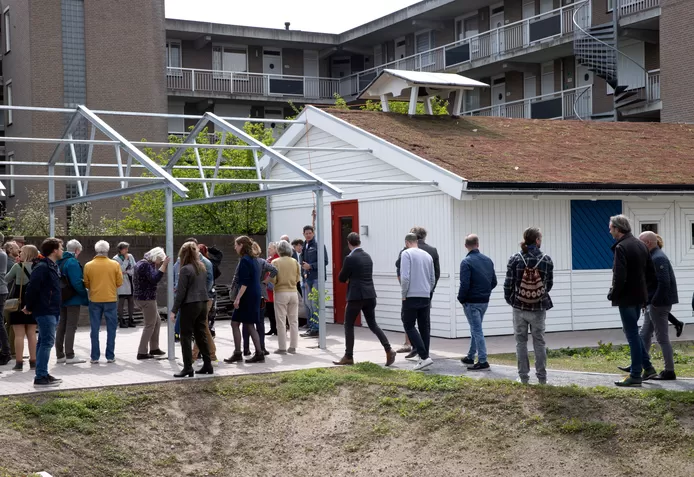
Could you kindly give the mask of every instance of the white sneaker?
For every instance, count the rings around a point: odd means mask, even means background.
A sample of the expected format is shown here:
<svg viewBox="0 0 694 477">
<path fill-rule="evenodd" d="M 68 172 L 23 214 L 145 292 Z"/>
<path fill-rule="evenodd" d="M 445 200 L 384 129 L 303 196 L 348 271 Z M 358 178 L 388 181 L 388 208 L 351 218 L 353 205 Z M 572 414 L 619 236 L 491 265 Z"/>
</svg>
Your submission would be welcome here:
<svg viewBox="0 0 694 477">
<path fill-rule="evenodd" d="M 107 363 L 114 363 L 116 362 L 116 358 L 115 357 L 113 359 L 109 359 L 108 358 Z"/>
<path fill-rule="evenodd" d="M 85 359 L 79 358 L 76 355 L 75 357 L 67 359 L 65 362 L 67 363 L 65 364 L 78 364 L 85 363 L 86 361 Z"/>
<path fill-rule="evenodd" d="M 93 364 L 99 364 L 99 360 L 98 359 L 94 360 L 95 359 L 90 359 L 90 363 Z"/>
<path fill-rule="evenodd" d="M 433 364 L 433 360 L 430 358 L 428 358 L 424 360 L 420 360 L 414 367 L 413 370 L 420 370 L 430 366 Z"/>
<path fill-rule="evenodd" d="M 519 376 L 517 379 L 516 377 L 516 382 L 526 385 L 530 384 L 528 380 L 522 380 Z"/>
<path fill-rule="evenodd" d="M 57 364 L 62 364 L 66 363 L 66 357 L 61 357 L 63 358 L 57 358 Z"/>
<path fill-rule="evenodd" d="M 219 366 L 219 362 L 218 360 L 215 360 L 211 361 L 211 363 L 213 367 L 217 367 Z"/>
</svg>

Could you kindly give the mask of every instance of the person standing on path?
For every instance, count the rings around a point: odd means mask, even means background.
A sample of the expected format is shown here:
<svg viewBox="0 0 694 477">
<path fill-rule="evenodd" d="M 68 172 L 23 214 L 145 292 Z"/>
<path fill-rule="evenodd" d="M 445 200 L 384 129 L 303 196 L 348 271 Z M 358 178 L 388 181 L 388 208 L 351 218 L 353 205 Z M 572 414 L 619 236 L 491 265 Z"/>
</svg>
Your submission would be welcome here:
<svg viewBox="0 0 694 477">
<path fill-rule="evenodd" d="M 161 322 L 157 304 L 157 291 L 158 285 L 166 272 L 170 260 L 161 247 L 156 247 L 145 253 L 143 259 L 134 265 L 133 286 L 133 294 L 138 306 L 142 311 L 144 324 L 136 358 L 140 360 L 153 359 L 167 354 L 160 349 L 159 338 Z"/>
<path fill-rule="evenodd" d="M 101 354 L 100 350 L 99 335 L 102 316 L 106 319 L 107 334 L 106 357 L 108 363 L 115 363 L 115 341 L 118 324 L 117 311 L 117 289 L 123 284 L 123 276 L 120 264 L 114 260 L 108 258 L 110 245 L 105 240 L 100 240 L 95 245 L 96 257 L 84 266 L 84 284 L 89 292 L 89 306 L 91 349 L 91 364 L 98 364 Z"/>
<path fill-rule="evenodd" d="M 639 238 L 649 250 L 654 267 L 656 280 L 648 283 L 648 305 L 645 310 L 643 323 L 640 334 L 646 353 L 651 349 L 652 336 L 655 331 L 656 339 L 661 348 L 664 362 L 664 369 L 659 375 L 651 378 L 658 380 L 675 380 L 674 358 L 672 346 L 669 339 L 668 318 L 673 305 L 679 303 L 675 275 L 671 263 L 668 258 L 658 245 L 658 237 L 654 232 L 648 231 L 641 234 Z"/>
<path fill-rule="evenodd" d="M 630 347 L 631 362 L 630 369 L 630 375 L 622 380 L 614 383 L 619 387 L 641 387 L 643 379 L 654 378 L 657 374 L 651 363 L 648 352 L 639 333 L 638 322 L 641 310 L 646 307 L 649 300 L 648 289 L 650 284 L 656 281 L 655 270 L 651 256 L 645 244 L 632 235 L 629 219 L 623 215 L 610 217 L 609 226 L 610 233 L 616 241 L 612 248 L 614 255 L 612 286 L 607 297 L 613 305 L 618 307 L 625 335 Z"/>
<path fill-rule="evenodd" d="M 275 309 L 275 298 L 272 283 L 266 283 L 267 293 L 267 297 L 265 311 L 265 316 L 269 319 L 270 325 L 270 330 L 265 335 L 267 336 L 278 335 L 276 324 Z M 267 263 L 272 264 L 274 260 L 278 259 L 279 255 L 277 251 L 277 243 L 271 242 L 268 246 Z"/>
<path fill-rule="evenodd" d="M 430 331 L 430 304 L 432 292 L 436 284 L 433 260 L 429 254 L 418 247 L 417 235 L 410 233 L 405 238 L 406 249 L 401 256 L 401 288 L 403 305 L 402 320 L 406 332 L 419 357 L 418 363 L 414 366 L 414 370 L 423 369 L 433 364 L 433 360 L 429 357 Z M 414 326 L 416 322 L 418 329 Z"/>
<path fill-rule="evenodd" d="M 35 318 L 32 314 L 25 314 L 22 310 L 26 301 L 26 293 L 33 268 L 38 261 L 39 253 L 37 248 L 32 245 L 25 245 L 20 251 L 20 262 L 15 264 L 6 277 L 8 284 L 12 283 L 11 293 L 7 296 L 12 299 L 18 299 L 18 305 L 16 310 L 8 313 L 8 318 L 13 330 L 12 335 L 14 339 L 13 349 L 18 352 L 13 371 L 23 371 L 24 343 L 24 337 L 27 339 L 30 358 L 29 363 L 31 370 L 36 368 L 36 357 L 37 339 L 36 335 L 37 325 Z"/>
<path fill-rule="evenodd" d="M 86 362 L 86 360 L 75 356 L 74 347 L 75 335 L 78 325 L 81 307 L 89 305 L 88 294 L 83 281 L 83 268 L 77 259 L 83 249 L 80 242 L 74 239 L 68 242 L 62 257 L 57 263 L 62 276 L 67 278 L 67 293 L 73 295 L 68 298 L 63 297 L 56 335 L 56 354 L 58 363 L 77 364 Z"/>
<path fill-rule="evenodd" d="M 55 343 L 56 327 L 60 316 L 61 294 L 60 279 L 61 275 L 56 262 L 63 256 L 62 240 L 54 238 L 47 238 L 41 245 L 41 253 L 44 257 L 33 268 L 25 297 L 23 313 L 33 315 L 39 329 L 36 358 L 36 373 L 34 381 L 34 387 L 48 387 L 58 385 L 63 381 L 48 374 L 48 367 L 51 351 Z"/>
<path fill-rule="evenodd" d="M 527 344 L 529 327 L 533 340 L 536 375 L 540 384 L 547 384 L 545 330 L 546 312 L 554 306 L 549 294 L 553 286 L 553 263 L 550 257 L 541 251 L 542 234 L 539 228 L 531 227 L 524 230 L 520 253 L 515 254 L 509 259 L 504 287 L 504 296 L 507 303 L 512 306 L 514 331 L 516 343 L 519 381 L 528 385 L 530 368 Z"/>
<path fill-rule="evenodd" d="M 377 297 L 373 280 L 373 262 L 369 254 L 362 249 L 359 235 L 352 231 L 347 237 L 347 241 L 350 252 L 345 259 L 338 278 L 340 282 L 348 284 L 347 301 L 344 318 L 344 324 L 346 344 L 345 355 L 338 361 L 334 361 L 334 365 L 354 365 L 353 355 L 354 341 L 354 324 L 360 312 L 364 315 L 369 328 L 378 338 L 386 353 L 386 366 L 393 365 L 397 354 L 392 348 L 386 336 L 377 324 L 375 316 L 376 301 Z"/>
<path fill-rule="evenodd" d="M 7 263 L 7 275 L 16 263 L 20 263 L 20 246 L 14 241 L 12 240 L 5 243 L 3 247 L 8 258 Z M 15 339 L 14 330 L 9 319 L 9 312 L 5 311 L 4 310 L 3 315 L 5 328 L 8 335 L 8 339 L 10 348 L 11 359 L 15 359 L 15 352 L 14 345 Z M 6 283 L 8 286 L 8 294 L 10 290 L 9 285 L 10 281 L 6 278 Z M 14 298 L 8 295 L 7 299 Z"/>
<path fill-rule="evenodd" d="M 301 256 L 301 265 L 305 283 L 304 300 L 308 309 L 308 330 L 300 336 L 305 337 L 318 338 L 319 334 L 319 311 L 320 305 L 310 298 L 312 291 L 318 286 L 318 246 L 315 237 L 315 230 L 313 226 L 308 225 L 303 228 L 305 242 Z M 323 266 L 325 270 L 329 262 L 328 259 L 327 248 L 324 248 L 324 262 Z"/>
<path fill-rule="evenodd" d="M 8 257 L 3 248 L 0 248 L 0 316 L 3 316 L 4 305 L 7 298 L 8 292 L 7 284 L 5 280 L 7 272 Z M 5 326 L 0 326 L 0 366 L 8 363 L 11 359 L 11 352 L 8 333 Z M 4 235 L 0 234 L 0 243 L 4 242 Z"/>
<path fill-rule="evenodd" d="M 489 302 L 492 290 L 498 285 L 493 261 L 479 251 L 479 239 L 477 235 L 471 234 L 465 238 L 465 247 L 468 251 L 467 255 L 462 261 L 460 267 L 460 285 L 457 299 L 462 306 L 470 327 L 471 337 L 469 350 L 467 356 L 461 359 L 462 363 L 469 365 L 467 370 L 482 370 L 490 368 L 487 358 L 486 344 L 482 324 Z M 479 358 L 476 364 L 474 360 L 476 353 Z"/>
<path fill-rule="evenodd" d="M 426 238 L 428 234 L 425 228 L 419 226 L 415 226 L 409 231 L 417 236 L 418 247 L 426 252 L 432 257 L 435 275 L 435 284 L 430 297 L 430 307 L 433 300 L 433 296 L 435 289 L 440 277 L 440 264 L 438 252 L 436 248 L 426 243 Z M 409 353 L 404 357 L 407 359 L 412 359 L 417 356 L 416 350 L 412 348 L 409 338 L 406 336 L 405 344 L 397 350 L 397 353 Z M 399 283 L 400 281 L 400 265 L 402 252 L 407 249 L 403 247 L 396 262 L 396 271 Z"/>
<path fill-rule="evenodd" d="M 129 252 L 129 244 L 125 242 L 118 243 L 118 252 L 112 259 L 119 263 L 122 271 L 123 280 L 122 285 L 117 289 L 118 297 L 118 320 L 120 324 L 120 328 L 137 327 L 133 318 L 134 308 L 133 283 L 132 283 L 136 261 L 134 257 Z M 123 315 L 124 307 L 127 302 L 129 319 L 127 321 Z"/>
<path fill-rule="evenodd" d="M 300 267 L 297 260 L 292 257 L 292 249 L 289 243 L 283 240 L 279 242 L 277 248 L 280 257 L 272 262 L 277 271 L 277 275 L 270 279 L 274 285 L 275 303 L 276 308 L 275 314 L 279 348 L 274 352 L 277 354 L 296 353 L 296 348 L 298 344 L 298 316 L 299 296 L 296 287 L 301 280 Z M 287 322 L 289 326 L 290 338 L 288 349 L 287 344 L 286 330 Z"/>
</svg>

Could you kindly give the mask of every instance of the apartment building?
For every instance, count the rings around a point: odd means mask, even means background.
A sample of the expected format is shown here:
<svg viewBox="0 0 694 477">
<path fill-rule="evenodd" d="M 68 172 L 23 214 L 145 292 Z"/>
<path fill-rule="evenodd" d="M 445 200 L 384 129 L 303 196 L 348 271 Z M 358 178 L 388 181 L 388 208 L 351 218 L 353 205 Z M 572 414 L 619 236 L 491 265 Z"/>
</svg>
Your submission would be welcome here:
<svg viewBox="0 0 694 477">
<path fill-rule="evenodd" d="M 445 0 L 427 0 L 337 35 L 278 29 L 255 28 L 167 19 L 167 85 L 170 112 L 214 110 L 225 115 L 278 118 L 291 113 L 287 102 L 320 104 L 331 103 L 336 92 L 350 102 L 358 103 L 358 95 L 383 68 L 458 73 L 488 83 L 491 87 L 466 96 L 461 114 L 558 119 L 694 122 L 694 101 L 683 91 L 694 41 L 687 33 L 694 10 L 685 0 Z M 184 129 L 189 124 L 170 124 L 169 131 Z"/>
</svg>

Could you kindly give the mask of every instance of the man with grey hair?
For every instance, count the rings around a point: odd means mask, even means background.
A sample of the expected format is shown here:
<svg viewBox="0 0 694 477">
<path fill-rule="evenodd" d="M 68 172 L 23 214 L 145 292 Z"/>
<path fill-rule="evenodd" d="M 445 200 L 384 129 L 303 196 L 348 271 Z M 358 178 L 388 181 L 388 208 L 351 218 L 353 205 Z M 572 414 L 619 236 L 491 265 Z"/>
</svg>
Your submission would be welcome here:
<svg viewBox="0 0 694 477">
<path fill-rule="evenodd" d="M 430 307 L 431 295 L 436 284 L 434 266 L 432 257 L 426 252 L 418 247 L 418 239 L 414 233 L 408 233 L 405 238 L 406 249 L 401 253 L 400 268 L 400 275 L 402 298 L 402 319 L 405 330 L 409 339 L 419 356 L 419 362 L 414 366 L 414 370 L 423 369 L 433 364 L 433 360 L 429 357 L 430 329 Z"/>
<path fill-rule="evenodd" d="M 57 326 L 55 347 L 56 349 L 57 363 L 75 364 L 84 363 L 84 359 L 75 356 L 74 349 L 75 334 L 77 329 L 81 306 L 89 306 L 88 293 L 83 281 L 84 273 L 81 265 L 77 259 L 83 248 L 80 242 L 74 239 L 67 242 L 66 249 L 63 253 L 62 257 L 57 263 L 61 276 L 66 278 L 68 282 L 62 282 L 61 295 L 62 300 L 60 312 L 60 319 Z"/>
<path fill-rule="evenodd" d="M 650 252 L 654 267 L 656 280 L 648 284 L 648 294 L 649 302 L 644 314 L 644 319 L 640 334 L 646 351 L 650 350 L 653 332 L 655 332 L 656 339 L 661 348 L 664 361 L 664 370 L 652 379 L 665 380 L 676 380 L 673 351 L 668 332 L 668 317 L 673 305 L 678 303 L 678 294 L 675 276 L 672 266 L 668 258 L 658 245 L 658 237 L 653 231 L 642 232 L 639 238 L 646 246 Z"/>
<path fill-rule="evenodd" d="M 109 246 L 108 242 L 101 240 L 95 244 L 96 257 L 84 266 L 84 285 L 89 291 L 89 311 L 91 330 L 91 364 L 99 364 L 100 354 L 99 334 L 102 316 L 106 318 L 107 334 L 106 357 L 108 363 L 115 363 L 115 340 L 118 323 L 117 314 L 117 289 L 123 284 L 123 277 L 120 265 L 114 260 L 108 258 Z"/>
<path fill-rule="evenodd" d="M 654 378 L 657 374 L 651 363 L 650 358 L 639 333 L 638 322 L 641 309 L 645 308 L 649 300 L 648 288 L 650 283 L 655 281 L 655 271 L 649 251 L 645 244 L 633 236 L 631 232 L 631 225 L 627 217 L 623 215 L 610 217 L 609 226 L 610 233 L 615 240 L 615 244 L 611 247 L 614 253 L 613 275 L 612 286 L 608 294 L 613 306 L 618 306 L 625 336 L 630 346 L 631 363 L 630 368 L 630 376 L 614 383 L 618 386 L 625 387 L 641 387 L 643 380 Z"/>
<path fill-rule="evenodd" d="M 4 250 L 0 247 L 0 316 L 3 316 L 4 305 L 8 294 L 8 290 L 5 278 L 7 271 L 7 267 L 8 257 Z M 0 326 L 0 365 L 6 365 L 11 359 L 11 352 L 8 335 L 4 326 Z M 0 232 L 0 243 L 4 242 L 4 235 Z"/>
</svg>

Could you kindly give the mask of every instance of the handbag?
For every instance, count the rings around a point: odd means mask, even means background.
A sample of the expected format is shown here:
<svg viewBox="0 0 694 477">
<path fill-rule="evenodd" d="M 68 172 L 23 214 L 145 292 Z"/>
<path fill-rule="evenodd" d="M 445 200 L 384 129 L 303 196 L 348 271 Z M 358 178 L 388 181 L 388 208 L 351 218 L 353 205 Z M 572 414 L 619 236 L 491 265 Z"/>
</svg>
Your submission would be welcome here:
<svg viewBox="0 0 694 477">
<path fill-rule="evenodd" d="M 6 300 L 4 308 L 7 311 L 11 312 L 15 312 L 19 311 L 21 304 L 23 284 L 20 281 L 20 289 L 19 293 L 18 298 L 13 298 Z M 24 263 L 22 265 L 22 270 L 27 276 L 29 279 L 29 275 L 26 271 Z M 13 293 L 16 286 L 16 283 L 13 287 Z"/>
</svg>

